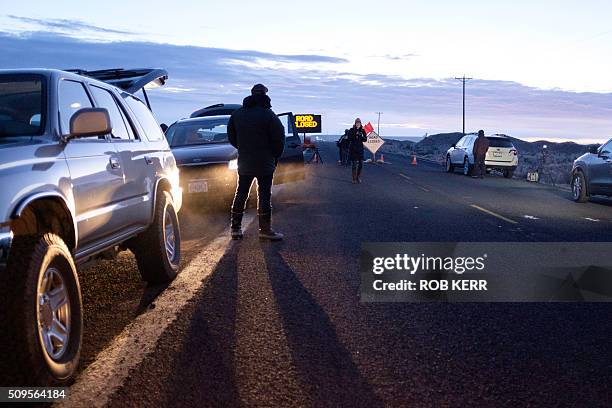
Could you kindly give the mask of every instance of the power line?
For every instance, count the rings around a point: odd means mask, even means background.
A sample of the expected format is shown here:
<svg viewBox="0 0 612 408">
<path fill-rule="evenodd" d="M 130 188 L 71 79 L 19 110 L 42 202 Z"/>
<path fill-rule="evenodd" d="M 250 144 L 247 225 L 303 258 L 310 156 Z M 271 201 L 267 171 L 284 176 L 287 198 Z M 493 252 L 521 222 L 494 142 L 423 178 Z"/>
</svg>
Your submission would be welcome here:
<svg viewBox="0 0 612 408">
<path fill-rule="evenodd" d="M 455 77 L 456 80 L 458 80 L 462 81 L 463 97 L 463 123 L 462 132 L 464 136 L 465 134 L 465 86 L 466 82 L 473 79 L 474 78 L 468 78 L 464 75 L 463 77 Z"/>
</svg>

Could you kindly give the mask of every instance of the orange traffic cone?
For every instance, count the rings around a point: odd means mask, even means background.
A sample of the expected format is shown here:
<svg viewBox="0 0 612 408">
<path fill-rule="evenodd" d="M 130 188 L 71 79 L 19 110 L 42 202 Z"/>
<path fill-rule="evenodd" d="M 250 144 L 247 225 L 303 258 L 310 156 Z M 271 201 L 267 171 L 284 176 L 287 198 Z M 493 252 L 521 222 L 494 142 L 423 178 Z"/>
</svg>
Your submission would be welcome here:
<svg viewBox="0 0 612 408">
<path fill-rule="evenodd" d="M 383 162 L 384 164 L 384 154 L 381 154 L 380 162 Z"/>
<path fill-rule="evenodd" d="M 418 165 L 417 164 L 417 160 L 416 155 L 413 155 L 413 159 L 411 164 L 414 166 Z"/>
</svg>

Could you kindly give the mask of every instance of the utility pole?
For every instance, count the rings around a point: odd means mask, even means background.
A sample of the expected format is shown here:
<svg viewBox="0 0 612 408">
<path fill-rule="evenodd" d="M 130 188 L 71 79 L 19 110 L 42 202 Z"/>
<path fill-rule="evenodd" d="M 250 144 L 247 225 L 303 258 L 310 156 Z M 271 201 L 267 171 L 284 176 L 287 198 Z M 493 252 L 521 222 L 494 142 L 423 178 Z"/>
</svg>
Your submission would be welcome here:
<svg viewBox="0 0 612 408">
<path fill-rule="evenodd" d="M 465 86 L 466 82 L 473 79 L 474 78 L 468 78 L 464 75 L 463 77 L 455 77 L 456 80 L 458 80 L 462 81 L 463 95 L 463 123 L 462 132 L 464 136 L 465 134 Z"/>
<path fill-rule="evenodd" d="M 377 132 L 380 136 L 380 118 L 382 113 L 383 115 L 383 112 L 375 112 L 378 116 L 378 123 L 377 128 Z"/>
</svg>

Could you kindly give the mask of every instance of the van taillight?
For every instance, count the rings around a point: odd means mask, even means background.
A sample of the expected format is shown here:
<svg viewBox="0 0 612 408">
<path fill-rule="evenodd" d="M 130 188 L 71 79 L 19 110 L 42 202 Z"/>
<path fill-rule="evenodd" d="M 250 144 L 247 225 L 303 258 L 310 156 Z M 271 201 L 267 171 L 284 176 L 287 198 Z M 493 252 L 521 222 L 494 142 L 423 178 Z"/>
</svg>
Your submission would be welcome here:
<svg viewBox="0 0 612 408">
<path fill-rule="evenodd" d="M 510 153 L 512 153 L 516 156 L 518 155 L 518 151 L 516 149 L 512 149 L 511 148 Z"/>
</svg>

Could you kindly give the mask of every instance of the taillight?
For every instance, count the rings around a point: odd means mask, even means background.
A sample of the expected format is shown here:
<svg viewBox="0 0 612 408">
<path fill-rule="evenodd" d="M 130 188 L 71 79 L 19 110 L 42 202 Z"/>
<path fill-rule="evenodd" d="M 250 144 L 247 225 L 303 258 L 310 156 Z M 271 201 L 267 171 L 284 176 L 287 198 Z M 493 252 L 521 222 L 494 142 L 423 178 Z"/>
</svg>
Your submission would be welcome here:
<svg viewBox="0 0 612 408">
<path fill-rule="evenodd" d="M 518 155 L 518 151 L 515 149 L 511 149 L 510 152 L 511 153 L 515 154 L 513 155 L 516 156 Z"/>
</svg>

